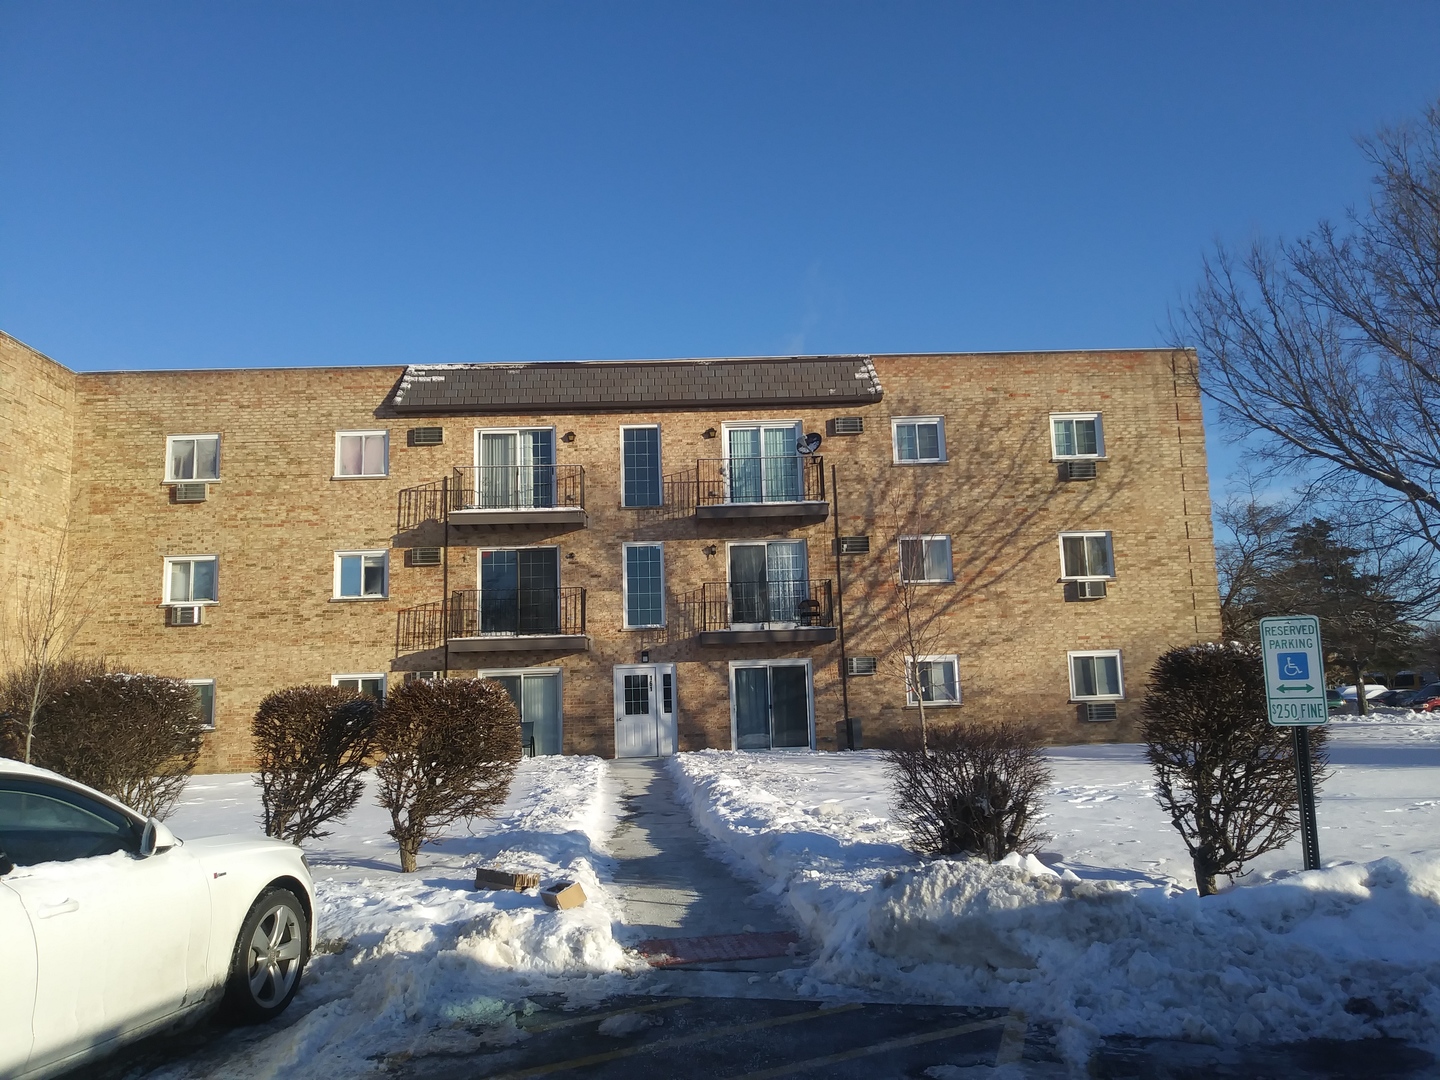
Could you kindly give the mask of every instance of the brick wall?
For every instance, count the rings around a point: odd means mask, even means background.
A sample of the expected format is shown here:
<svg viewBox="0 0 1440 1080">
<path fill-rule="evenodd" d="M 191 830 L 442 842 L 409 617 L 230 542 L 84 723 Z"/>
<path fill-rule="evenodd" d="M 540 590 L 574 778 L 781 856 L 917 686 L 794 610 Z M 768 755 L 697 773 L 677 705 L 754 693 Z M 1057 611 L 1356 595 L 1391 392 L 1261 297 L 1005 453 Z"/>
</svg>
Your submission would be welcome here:
<svg viewBox="0 0 1440 1080">
<path fill-rule="evenodd" d="M 916 725 L 891 656 L 897 529 L 951 536 L 956 582 L 929 587 L 923 602 L 939 610 L 932 651 L 958 655 L 963 703 L 931 712 L 932 719 L 1016 716 L 1039 722 L 1055 742 L 1132 738 L 1145 673 L 1166 646 L 1215 637 L 1218 615 L 1199 402 L 1182 352 L 1127 352 L 875 357 L 885 400 L 853 408 L 448 417 L 421 421 L 389 415 L 383 405 L 402 368 L 368 368 L 54 375 L 54 386 L 73 385 L 75 504 L 81 525 L 77 562 L 96 578 L 104 607 L 79 644 L 134 669 L 217 681 L 217 729 L 208 739 L 202 769 L 248 768 L 248 721 L 261 697 L 282 685 L 330 681 L 331 675 L 439 668 L 439 653 L 395 655 L 398 612 L 443 597 L 445 568 L 406 566 L 405 547 L 443 542 L 436 525 L 402 532 L 396 511 L 400 492 L 473 463 L 476 427 L 555 426 L 559 463 L 585 467 L 588 524 L 579 529 L 527 526 L 451 529 L 449 588 L 475 588 L 479 548 L 555 544 L 561 551 L 561 585 L 585 587 L 591 651 L 567 655 L 506 653 L 484 659 L 485 668 L 554 667 L 562 672 L 565 752 L 614 753 L 613 665 L 639 661 L 676 662 L 679 748 L 730 747 L 729 663 L 750 658 L 804 658 L 812 663 L 816 745 L 833 749 L 841 708 L 840 645 L 699 646 L 686 602 L 702 583 L 725 581 L 727 542 L 763 538 L 806 539 L 811 580 L 834 579 L 833 523 L 699 522 L 687 505 L 634 510 L 620 506 L 620 424 L 659 423 L 665 475 L 693 473 L 697 459 L 723 456 L 723 440 L 704 436 L 727 420 L 786 419 L 821 433 L 836 414 L 864 417 L 864 435 L 827 437 L 820 453 L 837 474 L 841 533 L 870 535 L 872 554 L 844 560 L 847 652 L 882 657 L 881 676 L 849 679 L 850 713 L 862 720 L 867 746 L 892 741 Z M 668 619 L 664 630 L 622 630 L 621 543 L 636 540 L 664 542 Z M 1066 603 L 1059 582 L 1058 532 L 1075 528 L 1113 531 L 1117 577 L 1102 602 Z M 1127 693 L 1115 723 L 1082 723 L 1068 695 L 1067 649 L 1121 649 Z M 219 599 L 199 627 L 167 627 L 161 605 L 165 555 L 218 555 Z M 1050 455 L 1048 416 L 1053 410 L 1102 412 L 1107 456 L 1094 482 L 1062 483 Z M 166 435 L 220 433 L 221 475 L 204 503 L 176 504 L 164 479 Z M 376 602 L 332 600 L 335 550 L 390 549 L 389 596 Z M 390 474 L 381 480 L 334 479 L 335 431 L 374 428 L 390 432 Z M 944 464 L 897 466 L 892 462 L 891 416 L 944 415 L 949 459 Z M 409 447 L 406 431 L 421 424 L 444 427 L 443 446 Z M 474 671 L 478 661 L 454 655 L 451 671 Z"/>
</svg>

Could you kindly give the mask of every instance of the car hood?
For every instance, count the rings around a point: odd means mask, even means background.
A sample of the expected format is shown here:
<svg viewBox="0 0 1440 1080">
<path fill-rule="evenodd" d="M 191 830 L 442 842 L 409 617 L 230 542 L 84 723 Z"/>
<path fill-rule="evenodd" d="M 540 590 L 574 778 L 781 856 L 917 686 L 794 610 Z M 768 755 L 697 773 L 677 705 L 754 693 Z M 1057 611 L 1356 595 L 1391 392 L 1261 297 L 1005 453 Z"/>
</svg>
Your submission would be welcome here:
<svg viewBox="0 0 1440 1080">
<path fill-rule="evenodd" d="M 252 852 L 274 855 L 287 853 L 298 861 L 302 854 L 299 848 L 285 841 L 268 837 L 243 834 L 218 834 L 218 835 L 182 838 L 181 843 L 193 854 L 201 857 L 211 854 L 230 856 Z"/>
</svg>

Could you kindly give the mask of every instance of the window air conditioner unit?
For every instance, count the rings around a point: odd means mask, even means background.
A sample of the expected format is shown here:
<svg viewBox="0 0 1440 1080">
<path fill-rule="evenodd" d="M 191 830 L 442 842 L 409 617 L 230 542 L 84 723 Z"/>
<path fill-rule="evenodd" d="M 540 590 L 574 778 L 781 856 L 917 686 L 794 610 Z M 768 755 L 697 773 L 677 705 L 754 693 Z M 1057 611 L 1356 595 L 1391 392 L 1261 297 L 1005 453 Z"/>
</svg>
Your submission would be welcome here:
<svg viewBox="0 0 1440 1080">
<path fill-rule="evenodd" d="M 1092 580 L 1076 582 L 1078 600 L 1096 600 L 1107 597 L 1107 582 L 1103 580 Z"/>
<path fill-rule="evenodd" d="M 1093 460 L 1073 460 L 1062 463 L 1061 469 L 1063 478 L 1068 481 L 1085 481 L 1097 479 L 1097 463 Z"/>
<path fill-rule="evenodd" d="M 193 626 L 201 624 L 203 607 L 198 605 L 191 606 L 171 606 L 168 610 L 168 626 Z"/>
<path fill-rule="evenodd" d="M 410 430 L 410 446 L 435 446 L 443 444 L 443 427 L 418 427 Z"/>
<path fill-rule="evenodd" d="M 1117 705 L 1112 702 L 1087 702 L 1085 706 L 1085 713 L 1087 721 L 1113 721 L 1117 719 Z"/>
<path fill-rule="evenodd" d="M 858 656 L 847 658 L 847 675 L 852 676 L 868 676 L 875 675 L 877 670 L 877 661 L 875 657 Z"/>
<path fill-rule="evenodd" d="M 855 555 L 868 553 L 870 549 L 869 536 L 843 536 L 838 538 L 838 553 L 842 555 Z"/>
<path fill-rule="evenodd" d="M 864 433 L 864 417 L 838 417 L 833 419 L 831 426 L 833 435 L 858 435 Z"/>
<path fill-rule="evenodd" d="M 173 490 L 175 503 L 197 503 L 207 501 L 207 484 L 202 482 L 175 483 Z"/>
<path fill-rule="evenodd" d="M 410 550 L 410 565 L 418 567 L 440 566 L 442 559 L 440 547 L 426 547 L 424 548 L 414 548 Z"/>
</svg>

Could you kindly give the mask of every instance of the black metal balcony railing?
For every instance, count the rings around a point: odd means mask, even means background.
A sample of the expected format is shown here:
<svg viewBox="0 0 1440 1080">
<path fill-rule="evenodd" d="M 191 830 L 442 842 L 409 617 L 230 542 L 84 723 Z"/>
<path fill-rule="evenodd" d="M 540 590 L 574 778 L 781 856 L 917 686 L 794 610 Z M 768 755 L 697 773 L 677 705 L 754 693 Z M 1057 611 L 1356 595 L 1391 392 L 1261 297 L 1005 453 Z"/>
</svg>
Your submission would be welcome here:
<svg viewBox="0 0 1440 1080">
<path fill-rule="evenodd" d="M 451 486 L 451 511 L 584 508 L 584 470 L 579 464 L 563 465 L 505 465 L 460 467 L 455 469 Z"/>
<path fill-rule="evenodd" d="M 582 587 L 524 588 L 517 591 L 487 590 L 462 590 L 451 594 L 449 637 L 580 635 L 585 633 L 586 590 Z"/>
<path fill-rule="evenodd" d="M 788 455 L 697 460 L 697 505 L 774 503 L 824 501 L 826 497 L 823 461 L 819 456 Z"/>
<path fill-rule="evenodd" d="M 494 637 L 560 636 L 584 635 L 586 623 L 586 590 L 582 587 L 565 587 L 513 590 L 455 590 L 447 604 L 439 600 L 400 611 L 397 632 L 397 651 L 401 653 L 421 651 L 442 646 L 446 639 Z"/>
<path fill-rule="evenodd" d="M 701 633 L 747 627 L 789 628 L 834 627 L 834 609 L 831 580 L 822 581 L 786 580 L 775 582 L 712 582 L 701 585 L 695 628 Z"/>
</svg>

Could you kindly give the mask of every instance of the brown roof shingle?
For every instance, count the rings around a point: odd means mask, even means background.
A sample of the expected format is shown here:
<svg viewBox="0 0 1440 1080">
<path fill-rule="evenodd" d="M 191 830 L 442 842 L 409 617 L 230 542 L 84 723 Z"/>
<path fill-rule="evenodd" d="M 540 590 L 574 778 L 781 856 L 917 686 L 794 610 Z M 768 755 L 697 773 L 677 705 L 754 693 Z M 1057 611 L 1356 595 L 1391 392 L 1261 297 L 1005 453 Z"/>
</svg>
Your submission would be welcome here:
<svg viewBox="0 0 1440 1080">
<path fill-rule="evenodd" d="M 396 414 L 512 412 L 527 410 L 608 411 L 644 406 L 649 409 L 692 408 L 699 406 L 861 404 L 879 401 L 883 391 L 870 356 L 823 356 L 737 359 L 549 362 L 519 364 L 409 365 L 387 403 Z"/>
</svg>

